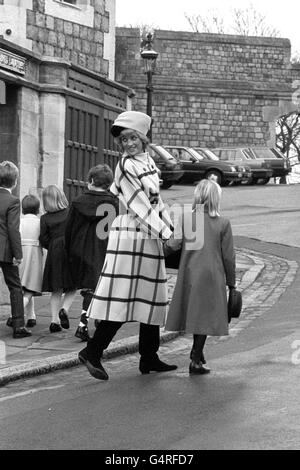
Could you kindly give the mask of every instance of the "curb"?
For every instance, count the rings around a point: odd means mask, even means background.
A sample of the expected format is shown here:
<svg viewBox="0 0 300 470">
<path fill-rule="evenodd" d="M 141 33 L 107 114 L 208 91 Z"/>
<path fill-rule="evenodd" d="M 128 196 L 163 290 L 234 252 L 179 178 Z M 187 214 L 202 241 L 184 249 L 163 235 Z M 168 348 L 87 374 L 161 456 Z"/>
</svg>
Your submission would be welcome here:
<svg viewBox="0 0 300 470">
<path fill-rule="evenodd" d="M 264 269 L 265 265 L 263 257 L 259 257 L 257 252 L 255 252 L 252 250 L 242 249 L 244 250 L 236 249 L 236 250 L 245 255 L 252 260 L 254 264 L 244 273 L 241 280 L 238 285 L 238 288 L 242 291 L 246 290 L 249 286 L 250 287 L 253 282 L 254 283 Z"/>
<path fill-rule="evenodd" d="M 41 360 L 37 360 L 16 366 L 10 367 L 0 372 L 0 386 L 6 385 L 7 383 L 15 381 L 22 378 L 27 378 L 52 372 L 56 370 L 65 369 L 76 366 L 81 364 L 78 358 L 78 351 L 54 356 L 53 357 Z M 123 355 L 138 352 L 139 340 L 138 335 L 116 341 L 104 352 L 103 357 L 104 360 L 109 359 Z M 160 344 L 170 341 L 183 334 L 180 332 L 162 332 L 160 336 Z"/>
<path fill-rule="evenodd" d="M 7 383 L 15 381 L 19 379 L 32 377 L 49 373 L 58 370 L 70 368 L 81 364 L 78 358 L 78 351 L 69 353 L 61 354 L 47 358 L 39 359 L 19 365 L 6 368 L 0 372 L 0 386 L 6 385 Z M 137 335 L 115 341 L 111 345 L 103 354 L 104 360 L 124 355 L 138 352 L 139 337 Z M 255 263 L 245 272 L 238 287 L 242 291 L 246 290 L 259 276 L 264 267 L 264 261 L 251 250 L 237 249 L 237 251 L 243 253 Z M 160 336 L 160 343 L 162 344 L 184 335 L 184 332 L 167 332 L 161 331 Z M 177 270 L 166 270 L 169 277 L 177 275 Z"/>
</svg>

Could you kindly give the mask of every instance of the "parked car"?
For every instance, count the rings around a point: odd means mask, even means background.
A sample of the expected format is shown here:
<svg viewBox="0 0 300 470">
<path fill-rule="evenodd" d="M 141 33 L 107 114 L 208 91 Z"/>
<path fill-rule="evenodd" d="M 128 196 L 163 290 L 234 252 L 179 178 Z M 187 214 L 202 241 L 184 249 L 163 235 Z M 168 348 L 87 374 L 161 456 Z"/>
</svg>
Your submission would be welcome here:
<svg viewBox="0 0 300 470">
<path fill-rule="evenodd" d="M 261 147 L 252 147 L 244 150 L 250 158 L 259 159 L 263 159 L 269 163 L 273 171 L 273 177 L 284 177 L 288 175 L 291 170 L 291 166 L 289 161 L 279 150 L 275 148 Z"/>
<path fill-rule="evenodd" d="M 227 162 L 233 164 L 237 164 L 238 162 L 241 164 L 245 164 L 251 168 L 252 175 L 251 179 L 248 183 L 255 184 L 259 181 L 263 184 L 267 184 L 273 175 L 273 171 L 269 163 L 262 159 L 258 159 L 250 158 L 249 154 L 244 149 L 240 148 L 213 148 L 209 150 L 211 150 L 214 154 L 218 156 L 221 161 Z"/>
<path fill-rule="evenodd" d="M 237 184 L 246 183 L 252 180 L 252 173 L 251 169 L 247 164 L 243 162 L 243 164 L 241 164 L 235 165 L 238 171 L 241 172 L 242 176 L 240 180 L 231 182 L 233 185 Z M 203 155 L 204 155 L 211 160 L 215 161 L 219 161 L 219 158 L 209 149 L 205 148 L 195 147 L 195 150 L 199 153 Z"/>
<path fill-rule="evenodd" d="M 182 163 L 184 172 L 181 182 L 185 182 L 192 183 L 211 176 L 211 175 L 215 175 L 220 185 L 226 185 L 233 181 L 240 181 L 242 178 L 242 174 L 235 165 L 218 161 L 217 159 L 213 161 L 205 155 L 199 153 L 191 147 L 173 146 L 164 146 L 176 159 L 178 161 Z"/>
<path fill-rule="evenodd" d="M 178 183 L 184 174 L 183 168 L 181 163 L 176 160 L 170 153 L 161 146 L 151 143 L 148 147 L 149 154 L 152 157 L 160 171 L 160 177 L 162 181 L 161 186 L 164 190 L 170 188 L 173 184 Z"/>
</svg>

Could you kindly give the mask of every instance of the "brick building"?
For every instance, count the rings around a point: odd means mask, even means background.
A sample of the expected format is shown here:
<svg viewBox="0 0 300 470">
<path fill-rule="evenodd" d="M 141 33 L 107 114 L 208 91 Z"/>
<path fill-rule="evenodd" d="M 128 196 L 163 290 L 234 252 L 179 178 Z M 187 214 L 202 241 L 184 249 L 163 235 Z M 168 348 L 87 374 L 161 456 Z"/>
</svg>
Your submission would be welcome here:
<svg viewBox="0 0 300 470">
<path fill-rule="evenodd" d="M 99 162 L 107 162 L 114 168 L 118 155 L 109 132 L 112 122 L 119 113 L 129 107 L 131 91 L 125 86 L 114 81 L 115 41 L 115 0 L 0 0 L 0 161 L 8 159 L 16 162 L 20 171 L 20 180 L 16 192 L 21 198 L 29 192 L 39 194 L 43 187 L 54 183 L 64 188 L 67 197 L 71 199 L 80 193 L 85 184 L 85 180 L 88 169 Z M 0 301 L 1 313 L 8 301 L 6 288 L 0 280 Z"/>
<path fill-rule="evenodd" d="M 161 144 L 200 146 L 212 147 L 217 146 L 258 146 L 267 144 L 274 145 L 276 120 L 285 113 L 300 108 L 292 100 L 293 86 L 300 75 L 299 66 L 293 66 L 290 62 L 291 45 L 288 39 L 209 34 L 156 30 L 154 34 L 154 49 L 159 53 L 156 74 L 153 78 L 154 91 L 153 100 L 153 140 Z M 146 110 L 146 94 L 145 89 L 146 79 L 143 74 L 140 56 L 140 38 L 138 29 L 116 28 L 116 79 L 126 85 L 134 88 L 136 93 L 133 103 L 135 109 Z"/>
</svg>

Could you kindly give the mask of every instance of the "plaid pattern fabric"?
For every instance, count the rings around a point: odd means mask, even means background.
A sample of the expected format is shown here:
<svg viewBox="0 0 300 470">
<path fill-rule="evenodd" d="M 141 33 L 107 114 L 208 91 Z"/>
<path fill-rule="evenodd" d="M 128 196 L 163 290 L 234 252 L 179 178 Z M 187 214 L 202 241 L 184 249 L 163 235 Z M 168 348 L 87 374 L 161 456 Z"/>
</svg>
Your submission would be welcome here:
<svg viewBox="0 0 300 470">
<path fill-rule="evenodd" d="M 164 325 L 167 305 L 167 294 L 166 273 L 161 239 L 168 239 L 172 233 L 171 226 L 171 221 L 159 194 L 159 181 L 157 169 L 154 162 L 148 154 L 143 154 L 133 158 L 123 156 L 116 169 L 114 183 L 110 189 L 114 194 L 118 195 L 123 206 L 127 210 L 117 217 L 113 222 L 110 233 L 104 266 L 88 312 L 91 318 L 123 322 L 134 321 L 150 324 Z M 155 204 L 150 204 L 150 198 L 155 200 Z"/>
</svg>

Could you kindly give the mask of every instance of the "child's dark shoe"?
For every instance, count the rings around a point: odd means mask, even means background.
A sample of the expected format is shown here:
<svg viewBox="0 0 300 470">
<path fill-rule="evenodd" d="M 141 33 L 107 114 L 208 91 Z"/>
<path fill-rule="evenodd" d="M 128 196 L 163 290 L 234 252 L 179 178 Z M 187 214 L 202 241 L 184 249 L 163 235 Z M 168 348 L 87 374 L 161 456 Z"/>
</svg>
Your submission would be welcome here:
<svg viewBox="0 0 300 470">
<path fill-rule="evenodd" d="M 65 329 L 69 329 L 70 325 L 69 323 L 69 319 L 66 311 L 63 307 L 59 312 L 59 318 L 61 323 L 61 327 Z"/>
<path fill-rule="evenodd" d="M 60 325 L 55 323 L 51 323 L 49 329 L 51 334 L 52 333 L 61 332 L 62 330 L 61 326 Z"/>
</svg>

